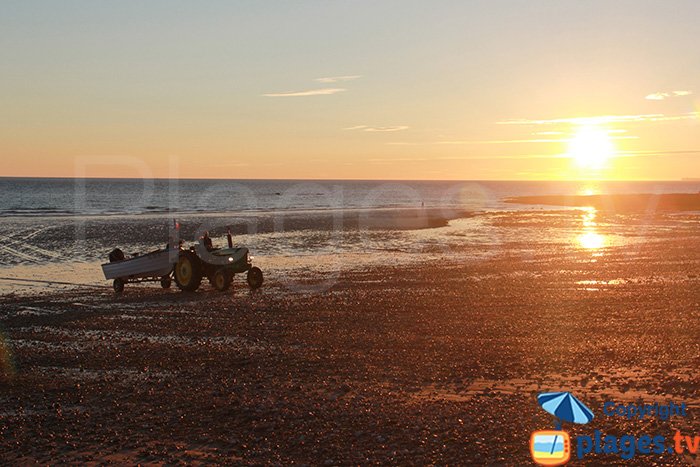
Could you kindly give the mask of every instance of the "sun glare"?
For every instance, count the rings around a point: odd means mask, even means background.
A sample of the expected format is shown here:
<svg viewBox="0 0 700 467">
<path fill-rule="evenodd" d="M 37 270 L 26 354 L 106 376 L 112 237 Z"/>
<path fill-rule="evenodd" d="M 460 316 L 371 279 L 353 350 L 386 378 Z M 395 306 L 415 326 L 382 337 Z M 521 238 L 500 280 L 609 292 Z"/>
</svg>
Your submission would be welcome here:
<svg viewBox="0 0 700 467">
<path fill-rule="evenodd" d="M 606 237 L 603 235 L 597 232 L 596 213 L 596 208 L 584 208 L 582 216 L 583 231 L 577 238 L 579 245 L 583 248 L 589 250 L 597 250 L 606 246 Z"/>
<path fill-rule="evenodd" d="M 590 250 L 596 250 L 602 248 L 605 244 L 605 240 L 603 236 L 595 232 L 587 232 L 580 235 L 578 238 L 579 243 L 582 248 Z"/>
<path fill-rule="evenodd" d="M 567 154 L 579 167 L 586 169 L 599 170 L 605 168 L 609 160 L 615 155 L 616 151 L 615 147 L 609 135 L 609 131 L 605 128 L 595 125 L 584 125 L 579 128 L 573 137 L 569 142 Z"/>
</svg>

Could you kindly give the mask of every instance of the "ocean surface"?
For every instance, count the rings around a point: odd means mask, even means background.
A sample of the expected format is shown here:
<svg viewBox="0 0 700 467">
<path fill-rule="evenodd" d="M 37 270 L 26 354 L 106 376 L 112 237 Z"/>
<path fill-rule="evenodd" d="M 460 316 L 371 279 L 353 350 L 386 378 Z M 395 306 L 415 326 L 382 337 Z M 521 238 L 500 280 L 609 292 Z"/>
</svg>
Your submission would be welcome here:
<svg viewBox="0 0 700 467">
<path fill-rule="evenodd" d="M 517 205 L 503 204 L 503 199 L 515 196 L 575 194 L 643 193 L 697 193 L 700 189 L 700 181 L 640 182 L 579 182 L 483 181 L 340 181 L 219 180 L 47 179 L 15 178 L 0 178 L 0 217 L 57 216 L 110 216 L 173 213 L 225 213 L 312 210 L 414 207 L 451 207 L 472 210 L 507 210 L 518 209 Z"/>
<path fill-rule="evenodd" d="M 0 293 L 16 292 L 31 283 L 11 280 L 36 281 L 31 287 L 52 281 L 109 287 L 99 267 L 113 248 L 119 247 L 128 254 L 146 252 L 165 247 L 177 219 L 180 237 L 187 243 L 195 241 L 205 229 L 211 232 L 215 245 L 224 246 L 226 229 L 232 229 L 235 245 L 246 246 L 269 277 L 292 281 L 318 277 L 326 284 L 339 279 L 345 271 L 360 268 L 449 260 L 482 262 L 503 254 L 530 261 L 545 250 L 554 255 L 583 255 L 582 262 L 592 255 L 611 255 L 640 243 L 648 244 L 671 235 L 697 235 L 698 213 L 657 214 L 651 211 L 637 214 L 600 213 L 584 209 L 504 203 L 505 199 L 518 196 L 641 193 L 698 193 L 700 181 L 642 182 L 390 181 L 134 180 L 0 179 L 0 263 L 4 268 L 0 278 Z"/>
</svg>

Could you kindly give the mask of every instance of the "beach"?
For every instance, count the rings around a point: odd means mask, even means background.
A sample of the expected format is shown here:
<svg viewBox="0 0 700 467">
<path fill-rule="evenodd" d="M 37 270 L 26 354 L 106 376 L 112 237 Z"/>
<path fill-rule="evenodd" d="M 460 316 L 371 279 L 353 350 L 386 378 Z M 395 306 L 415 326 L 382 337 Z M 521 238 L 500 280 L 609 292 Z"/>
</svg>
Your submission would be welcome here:
<svg viewBox="0 0 700 467">
<path fill-rule="evenodd" d="M 599 430 L 607 434 L 662 434 L 670 440 L 676 430 L 696 435 L 700 410 L 700 310 L 700 253 L 693 247 L 700 239 L 697 213 L 618 214 L 580 210 L 528 210 L 513 212 L 494 212 L 449 222 L 451 226 L 412 230 L 413 238 L 467 238 L 435 246 L 426 241 L 419 250 L 335 253 L 341 263 L 328 263 L 331 254 L 281 266 L 264 261 L 265 285 L 253 293 L 238 276 L 231 291 L 219 294 L 206 284 L 193 295 L 153 285 L 129 286 L 120 297 L 105 285 L 91 288 L 49 287 L 6 294 L 0 299 L 3 367 L 0 406 L 1 458 L 7 463 L 54 462 L 303 464 L 322 465 L 381 463 L 409 464 L 524 465 L 531 462 L 528 445 L 531 432 L 553 428 L 554 419 L 537 405 L 538 392 L 573 391 L 596 415 L 588 425 L 564 424 L 571 437 Z M 604 402 L 687 403 L 687 417 L 631 419 L 603 415 Z M 627 465 L 689 465 L 698 457 L 666 453 L 629 458 Z M 619 455 L 591 453 L 576 462 L 584 466 L 621 463 Z M 474 232 L 488 232 L 489 242 L 481 242 Z M 392 231 L 378 231 L 388 240 Z"/>
</svg>

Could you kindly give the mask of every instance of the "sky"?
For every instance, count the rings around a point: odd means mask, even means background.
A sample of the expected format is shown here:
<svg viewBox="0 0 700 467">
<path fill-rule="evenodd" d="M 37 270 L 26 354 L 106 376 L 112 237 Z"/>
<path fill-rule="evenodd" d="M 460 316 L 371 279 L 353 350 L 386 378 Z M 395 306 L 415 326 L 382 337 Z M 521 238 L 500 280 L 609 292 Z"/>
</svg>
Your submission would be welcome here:
<svg viewBox="0 0 700 467">
<path fill-rule="evenodd" d="M 675 179 L 700 175 L 700 1 L 680 1 L 392 1 L 176 1 L 120 2 L 3 0 L 0 11 L 0 176 L 211 178 L 516 180 L 521 179 Z"/>
</svg>

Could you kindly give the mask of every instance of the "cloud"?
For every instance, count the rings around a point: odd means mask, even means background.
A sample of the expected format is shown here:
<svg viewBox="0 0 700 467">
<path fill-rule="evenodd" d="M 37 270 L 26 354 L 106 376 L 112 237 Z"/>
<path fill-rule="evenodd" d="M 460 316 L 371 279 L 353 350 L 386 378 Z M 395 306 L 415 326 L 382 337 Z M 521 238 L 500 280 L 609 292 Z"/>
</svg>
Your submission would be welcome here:
<svg viewBox="0 0 700 467">
<path fill-rule="evenodd" d="M 496 140 L 447 140 L 416 142 L 404 142 L 398 141 L 385 143 L 391 145 L 404 145 L 408 146 L 429 145 L 487 145 L 510 144 L 539 143 L 569 143 L 572 138 L 534 138 L 532 139 L 518 139 Z M 639 139 L 639 136 L 610 136 L 610 140 L 624 140 Z"/>
<path fill-rule="evenodd" d="M 342 88 L 322 88 L 318 89 L 314 89 L 299 91 L 293 91 L 277 93 L 268 93 L 262 95 L 266 97 L 301 97 L 323 95 L 330 95 L 346 91 L 348 89 Z M 362 75 L 343 75 L 345 76 L 323 77 L 314 79 L 314 81 L 326 84 L 352 80 L 360 78 Z"/>
<path fill-rule="evenodd" d="M 338 82 L 349 81 L 361 78 L 361 75 L 347 75 L 343 76 L 326 77 L 316 78 L 314 81 L 322 83 L 334 83 Z"/>
<path fill-rule="evenodd" d="M 660 150 L 649 151 L 647 150 L 625 151 L 618 152 L 618 156 L 633 157 L 655 156 L 678 155 L 691 155 L 700 154 L 700 149 L 696 150 L 666 150 L 668 151 Z"/>
<path fill-rule="evenodd" d="M 354 131 L 358 130 L 362 131 L 373 132 L 392 132 L 405 130 L 409 128 L 408 126 L 385 126 L 379 127 L 363 125 L 356 125 L 358 126 L 348 127 L 342 130 Z"/>
<path fill-rule="evenodd" d="M 408 126 L 388 126 L 384 127 L 369 127 L 364 129 L 363 131 L 374 132 L 389 132 L 400 131 L 405 130 L 409 128 Z"/>
<path fill-rule="evenodd" d="M 589 117 L 562 118 L 548 119 L 518 119 L 495 122 L 500 125 L 542 125 L 563 124 L 586 125 L 594 125 L 614 123 L 637 122 L 662 122 L 667 121 L 690 120 L 699 118 L 698 112 L 692 112 L 688 113 L 675 115 L 655 114 L 625 115 L 613 115 Z"/>
<path fill-rule="evenodd" d="M 507 160 L 530 159 L 566 159 L 570 156 L 559 154 L 520 154 L 516 155 L 491 155 L 487 156 L 479 155 L 469 155 L 426 157 L 402 157 L 396 158 L 392 157 L 382 158 L 373 158 L 367 159 L 367 162 L 374 163 L 414 162 L 456 161 L 493 160 Z"/>
<path fill-rule="evenodd" d="M 475 144 L 502 144 L 525 143 L 551 143 L 568 142 L 570 139 L 516 139 L 512 140 L 456 140 L 436 141 L 431 144 L 450 145 Z"/>
<path fill-rule="evenodd" d="M 320 88 L 322 89 L 317 89 L 301 91 L 286 92 L 280 93 L 271 93 L 263 94 L 263 96 L 268 97 L 302 97 L 306 96 L 329 95 L 334 94 L 346 91 L 346 89 L 340 88 Z"/>
<path fill-rule="evenodd" d="M 664 100 L 671 97 L 677 97 L 688 96 L 692 94 L 692 91 L 682 90 L 677 91 L 665 92 L 658 92 L 647 95 L 644 99 L 651 100 Z"/>
<path fill-rule="evenodd" d="M 367 126 L 365 125 L 356 125 L 358 126 L 347 127 L 342 129 L 345 130 L 351 131 L 354 130 L 361 130 L 367 128 Z"/>
<path fill-rule="evenodd" d="M 565 135 L 565 133 L 558 131 L 541 131 L 543 132 L 539 132 L 531 133 L 534 135 L 553 136 Z"/>
<path fill-rule="evenodd" d="M 469 155 L 462 154 L 458 155 L 434 156 L 428 157 L 424 156 L 410 157 L 389 157 L 371 158 L 367 159 L 367 163 L 378 164 L 388 164 L 400 162 L 413 163 L 417 163 L 443 161 L 471 161 L 484 160 L 488 161 L 497 160 L 512 160 L 535 159 L 549 160 L 554 159 L 570 159 L 569 155 L 561 153 L 542 154 L 542 153 L 528 154 L 494 155 L 485 156 L 479 154 Z M 615 157 L 652 157 L 674 155 L 700 155 L 700 150 L 685 150 L 683 151 L 618 151 Z M 403 143 L 386 143 L 389 144 L 405 144 Z"/>
</svg>

